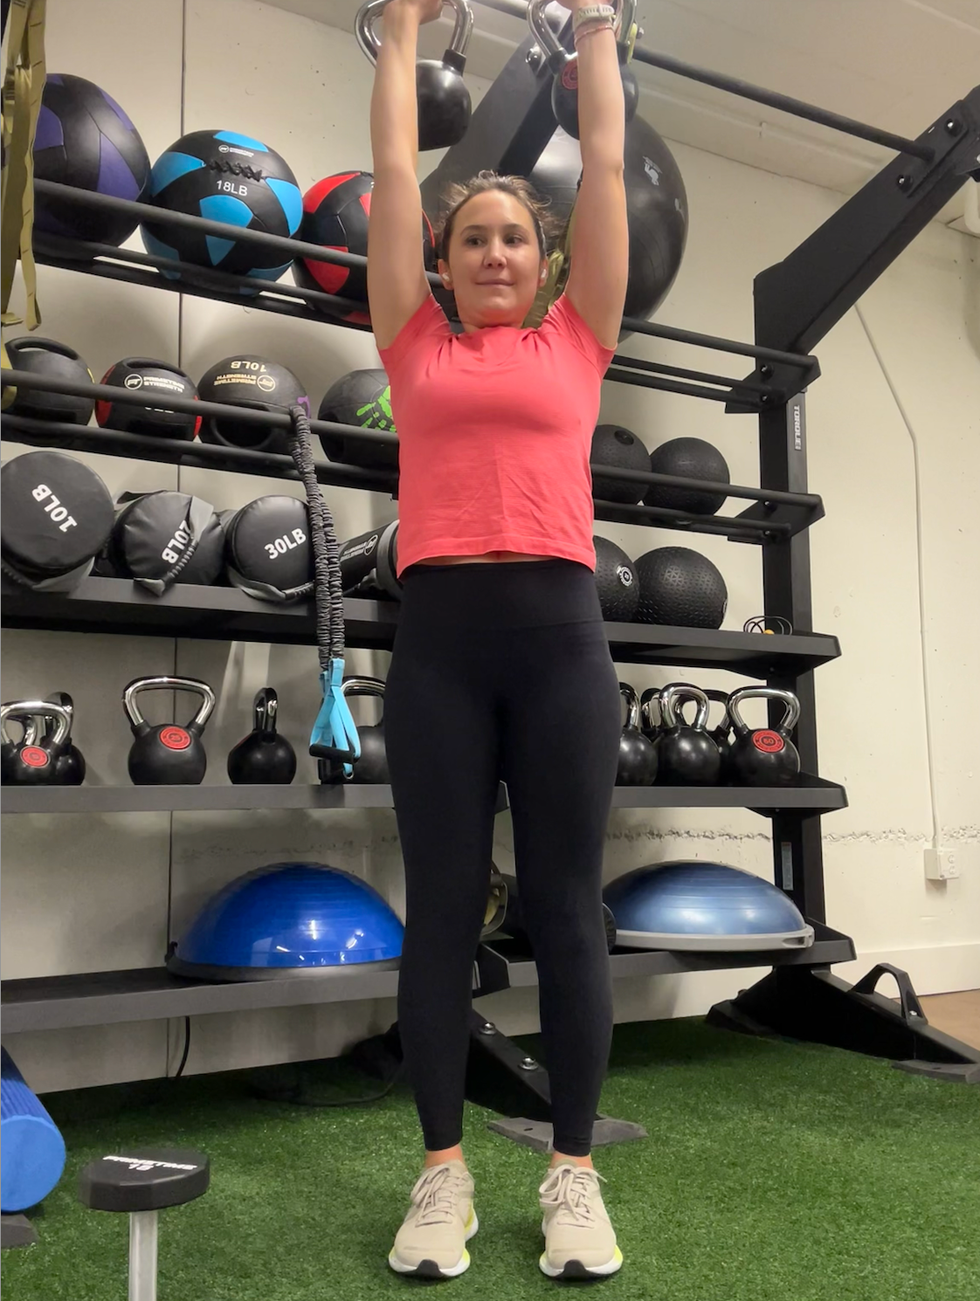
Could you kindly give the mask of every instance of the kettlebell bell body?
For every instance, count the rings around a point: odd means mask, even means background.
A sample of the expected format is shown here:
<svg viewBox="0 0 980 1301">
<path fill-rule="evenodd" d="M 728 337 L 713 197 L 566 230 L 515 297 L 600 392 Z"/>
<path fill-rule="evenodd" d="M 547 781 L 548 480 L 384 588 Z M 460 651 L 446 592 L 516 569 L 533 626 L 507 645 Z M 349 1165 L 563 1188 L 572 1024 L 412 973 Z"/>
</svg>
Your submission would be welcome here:
<svg viewBox="0 0 980 1301">
<path fill-rule="evenodd" d="M 530 30 L 546 57 L 548 67 L 554 75 L 551 98 L 552 110 L 559 125 L 568 135 L 576 140 L 580 139 L 578 104 L 578 58 L 564 49 L 544 16 L 550 0 L 532 0 L 527 14 Z M 632 51 L 632 32 L 635 24 L 636 0 L 622 0 L 618 26 L 617 47 L 624 98 L 625 122 L 629 122 L 635 115 L 638 104 L 638 83 L 628 64 Z"/>
<path fill-rule="evenodd" d="M 800 773 L 799 753 L 789 737 L 799 718 L 800 710 L 798 698 L 789 690 L 767 687 L 743 687 L 729 696 L 728 709 L 736 737 L 731 748 L 731 765 L 734 782 L 746 785 L 766 786 L 791 785 Z M 782 703 L 785 711 L 781 723 L 775 728 L 751 729 L 742 717 L 741 706 L 746 700 L 755 698 Z"/>
<path fill-rule="evenodd" d="M 707 731 L 708 700 L 704 692 L 691 684 L 675 683 L 660 689 L 660 705 L 663 722 L 657 745 L 660 779 L 664 784 L 713 785 L 719 780 L 721 759 L 718 747 Z M 694 700 L 698 707 L 694 725 L 686 725 L 679 706 L 685 700 Z"/>
<path fill-rule="evenodd" d="M 450 44 L 440 60 L 418 60 L 416 67 L 416 90 L 418 110 L 418 146 L 421 151 L 448 147 L 460 142 L 468 128 L 472 111 L 471 97 L 462 77 L 474 20 L 472 11 L 466 0 L 444 0 L 455 12 L 455 24 Z M 389 0 L 370 0 L 358 10 L 355 22 L 355 35 L 361 50 L 375 64 L 381 47 L 373 27 Z"/>
<path fill-rule="evenodd" d="M 386 753 L 382 718 L 375 726 L 357 726 L 361 755 L 353 764 L 353 772 L 350 781 L 356 784 L 386 784 L 390 782 Z M 362 696 L 375 696 L 384 701 L 384 683 L 381 679 L 371 678 L 351 677 L 344 680 L 342 690 L 345 697 Z"/>
<path fill-rule="evenodd" d="M 36 786 L 57 784 L 57 764 L 63 753 L 70 731 L 70 717 L 67 709 L 58 703 L 41 700 L 26 700 L 0 704 L 0 779 L 4 785 Z M 6 721 L 11 718 L 22 723 L 25 732 L 20 742 L 12 742 L 6 731 Z M 54 726 L 53 732 L 38 742 L 36 720 L 52 719 Z"/>
<path fill-rule="evenodd" d="M 294 778 L 297 766 L 296 754 L 290 742 L 277 733 L 278 698 L 274 688 L 266 686 L 256 693 L 253 704 L 253 731 L 230 750 L 227 761 L 227 771 L 232 784 L 290 784 Z"/>
<path fill-rule="evenodd" d="M 207 760 L 201 737 L 215 705 L 216 697 L 210 686 L 202 681 L 181 677 L 163 675 L 136 679 L 129 683 L 123 692 L 123 706 L 134 736 L 128 759 L 129 776 L 134 784 L 200 784 L 206 772 Z M 178 688 L 202 695 L 202 704 L 194 718 L 185 726 L 168 723 L 152 726 L 142 717 L 136 698 L 142 691 Z"/>
<path fill-rule="evenodd" d="M 656 747 L 639 729 L 640 709 L 637 693 L 630 684 L 620 682 L 619 689 L 622 697 L 626 702 L 628 716 L 621 736 L 617 774 L 617 785 L 634 786 L 651 785 L 656 778 L 658 762 Z"/>
</svg>

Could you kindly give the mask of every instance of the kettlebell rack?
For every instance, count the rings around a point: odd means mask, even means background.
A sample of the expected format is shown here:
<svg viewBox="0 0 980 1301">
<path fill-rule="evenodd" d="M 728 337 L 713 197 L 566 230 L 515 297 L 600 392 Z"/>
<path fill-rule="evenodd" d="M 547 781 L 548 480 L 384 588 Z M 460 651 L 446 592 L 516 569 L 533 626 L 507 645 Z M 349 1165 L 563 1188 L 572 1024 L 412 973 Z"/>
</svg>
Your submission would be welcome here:
<svg viewBox="0 0 980 1301">
<path fill-rule="evenodd" d="M 606 624 L 613 658 L 620 662 L 730 669 L 794 691 L 804 711 L 794 737 L 806 776 L 799 786 L 772 792 L 731 788 L 617 788 L 615 807 L 750 807 L 772 819 L 774 878 L 816 930 L 810 950 L 749 955 L 616 950 L 611 956 L 613 974 L 628 976 L 767 965 L 771 975 L 709 1013 L 709 1022 L 750 1033 L 780 1033 L 883 1056 L 951 1063 L 977 1062 L 980 1054 L 942 1034 L 875 992 L 880 967 L 853 988 L 831 974 L 830 965 L 856 957 L 852 940 L 826 925 L 819 814 L 847 803 L 842 788 L 818 778 L 813 669 L 840 654 L 835 638 L 812 633 L 808 527 L 823 515 L 822 502 L 807 490 L 804 391 L 820 374 L 811 350 L 978 167 L 980 88 L 974 89 L 913 142 L 636 47 L 634 58 L 896 149 L 899 155 L 784 260 L 755 278 L 755 343 L 748 344 L 624 317 L 624 330 L 753 359 L 754 369 L 743 379 L 616 355 L 607 379 L 724 403 L 726 411 L 759 415 L 760 490 L 594 466 L 604 477 L 710 489 L 753 503 L 737 517 L 692 517 L 661 509 L 596 502 L 596 519 L 719 534 L 762 546 L 765 615 L 787 617 L 796 631 L 788 637 L 627 624 Z M 9 981 L 3 987 L 4 1026 L 11 1032 L 395 995 L 397 972 L 343 969 L 317 976 L 214 985 L 177 978 L 161 968 Z M 88 578 L 70 595 L 4 588 L 3 626 L 313 644 L 313 617 L 308 605 L 270 609 L 239 591 L 178 585 L 157 599 L 118 579 Z M 37 235 L 36 259 L 45 265 L 321 322 L 364 306 L 332 295 L 210 271 L 127 249 Z M 548 72 L 529 37 L 516 50 L 473 114 L 470 129 L 423 184 L 423 195 L 484 168 L 528 174 L 556 124 L 550 110 Z M 36 813 L 133 809 L 391 807 L 389 787 L 201 787 L 4 789 L 5 810 Z M 2 436 L 23 443 L 254 474 L 296 477 L 290 458 L 5 416 Z M 260 243 L 285 255 L 363 267 L 365 258 L 37 180 L 37 192 L 234 240 Z M 513 941 L 489 939 L 479 947 L 474 994 L 536 984 L 533 962 Z M 345 601 L 348 646 L 390 647 L 397 620 L 396 603 Z M 393 476 L 318 461 L 317 478 L 324 484 L 397 494 Z M 393 435 L 313 421 L 314 431 L 393 443 Z M 4 381 L 64 392 L 79 390 L 29 373 L 4 371 Z M 280 424 L 287 418 L 197 402 L 192 409 Z M 126 401 L 126 390 L 96 386 L 84 393 Z M 508 0 L 483 0 L 519 18 L 526 11 Z M 155 400 L 178 411 L 190 404 Z"/>
</svg>

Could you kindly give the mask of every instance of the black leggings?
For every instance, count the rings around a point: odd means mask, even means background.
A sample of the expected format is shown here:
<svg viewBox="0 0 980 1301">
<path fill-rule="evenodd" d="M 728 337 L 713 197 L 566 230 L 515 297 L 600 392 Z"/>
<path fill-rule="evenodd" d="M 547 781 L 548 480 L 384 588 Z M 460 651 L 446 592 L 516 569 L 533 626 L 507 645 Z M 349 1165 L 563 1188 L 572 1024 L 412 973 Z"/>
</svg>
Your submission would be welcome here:
<svg viewBox="0 0 980 1301">
<path fill-rule="evenodd" d="M 609 1052 L 613 1020 L 610 970 L 601 906 L 603 846 L 617 768 L 621 724 L 617 675 L 604 631 L 594 576 L 586 566 L 563 560 L 411 567 L 404 577 L 403 602 L 385 694 L 386 745 L 406 878 L 406 923 L 398 992 L 398 1020 L 405 1061 L 428 1151 L 451 1148 L 461 1141 L 473 965 L 485 913 L 498 781 L 508 783 L 521 906 L 538 969 L 540 1024 L 551 1088 L 555 1150 L 571 1155 L 587 1156 Z"/>
</svg>

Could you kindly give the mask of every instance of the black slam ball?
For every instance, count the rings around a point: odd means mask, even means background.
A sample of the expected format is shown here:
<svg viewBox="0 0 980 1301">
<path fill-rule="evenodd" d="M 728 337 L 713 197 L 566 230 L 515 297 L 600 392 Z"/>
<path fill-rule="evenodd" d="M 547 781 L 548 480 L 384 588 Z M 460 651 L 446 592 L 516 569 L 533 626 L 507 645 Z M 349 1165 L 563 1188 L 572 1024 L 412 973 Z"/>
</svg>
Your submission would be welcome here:
<svg viewBox="0 0 980 1301">
<path fill-rule="evenodd" d="M 636 577 L 633 564 L 626 552 L 609 540 L 600 536 L 595 536 L 596 565 L 595 576 L 603 619 L 616 622 L 634 622 L 640 594 L 638 581 Z"/>
<path fill-rule="evenodd" d="M 646 553 L 634 562 L 640 593 L 635 621 L 642 623 L 718 629 L 723 622 L 727 606 L 727 589 L 721 573 L 711 561 L 692 549 L 681 547 L 663 547 Z"/>
<path fill-rule="evenodd" d="M 648 468 L 653 473 L 725 483 L 730 483 L 729 467 L 721 453 L 710 443 L 694 437 L 681 437 L 669 441 L 656 448 L 650 455 Z M 654 484 L 649 486 L 644 499 L 645 505 L 667 508 L 697 514 L 708 515 L 718 513 L 726 499 L 726 494 Z"/>
<path fill-rule="evenodd" d="M 649 472 L 649 457 L 643 444 L 630 430 L 614 424 L 599 424 L 593 434 L 590 459 L 593 465 L 605 465 L 612 468 L 633 470 L 643 472 Z M 596 499 L 627 504 L 639 504 L 647 485 L 642 482 L 606 477 L 593 472 L 593 494 Z"/>
</svg>

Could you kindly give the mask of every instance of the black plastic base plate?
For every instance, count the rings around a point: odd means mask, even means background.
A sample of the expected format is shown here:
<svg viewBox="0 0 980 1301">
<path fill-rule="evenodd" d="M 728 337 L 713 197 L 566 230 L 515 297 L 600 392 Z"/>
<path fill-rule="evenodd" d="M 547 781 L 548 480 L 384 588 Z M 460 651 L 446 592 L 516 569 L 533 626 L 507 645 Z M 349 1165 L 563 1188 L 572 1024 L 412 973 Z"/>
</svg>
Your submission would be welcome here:
<svg viewBox="0 0 980 1301">
<path fill-rule="evenodd" d="M 488 1129 L 517 1143 L 544 1153 L 553 1153 L 553 1127 L 550 1122 L 529 1119 L 524 1116 L 488 1122 Z M 592 1143 L 595 1147 L 647 1138 L 647 1132 L 641 1125 L 600 1115 L 594 1122 Z"/>
<path fill-rule="evenodd" d="M 972 1063 L 940 1063 L 917 1060 L 907 1060 L 892 1062 L 893 1068 L 942 1081 L 980 1085 L 980 1064 Z"/>
<path fill-rule="evenodd" d="M 3 1214 L 0 1218 L 0 1248 L 4 1249 L 16 1247 L 28 1246 L 36 1244 L 38 1240 L 38 1233 L 24 1214 Z"/>
</svg>

